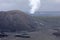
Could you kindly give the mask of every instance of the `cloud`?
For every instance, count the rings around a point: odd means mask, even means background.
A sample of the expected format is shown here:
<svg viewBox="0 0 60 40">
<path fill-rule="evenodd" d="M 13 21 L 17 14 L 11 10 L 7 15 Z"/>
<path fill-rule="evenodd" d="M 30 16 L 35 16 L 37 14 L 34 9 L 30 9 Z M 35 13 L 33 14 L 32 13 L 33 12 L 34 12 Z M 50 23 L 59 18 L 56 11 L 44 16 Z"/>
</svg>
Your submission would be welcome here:
<svg viewBox="0 0 60 40">
<path fill-rule="evenodd" d="M 0 12 L 2 10 L 6 10 L 4 11 L 9 10 L 21 10 L 27 12 L 29 12 L 30 8 L 29 5 L 29 1 L 27 0 L 0 0 Z M 50 10 L 48 11 L 53 10 L 51 11 L 55 10 L 59 11 L 60 9 L 60 0 L 41 0 L 41 5 L 40 10 L 45 11 L 46 10 Z"/>
<path fill-rule="evenodd" d="M 40 11 L 60 11 L 60 0 L 59 2 L 55 0 L 44 0 L 41 2 L 41 6 Z"/>
<path fill-rule="evenodd" d="M 5 11 L 15 9 L 16 5 L 12 0 L 8 1 L 9 0 L 0 0 L 0 11 Z"/>
<path fill-rule="evenodd" d="M 20 10 L 25 11 L 28 9 L 27 4 L 28 4 L 27 0 L 0 0 L 0 11 L 4 11 L 11 10 Z M 25 8 L 26 10 L 24 10 Z"/>
<path fill-rule="evenodd" d="M 55 2 L 60 3 L 60 0 L 55 0 Z"/>
<path fill-rule="evenodd" d="M 15 9 L 16 6 L 14 4 L 8 3 L 0 3 L 0 11 L 6 11 L 10 10 Z M 14 8 L 14 6 L 15 6 L 15 7 Z"/>
<path fill-rule="evenodd" d="M 60 3 L 60 0 L 47 0 L 47 1 L 56 3 Z"/>
</svg>

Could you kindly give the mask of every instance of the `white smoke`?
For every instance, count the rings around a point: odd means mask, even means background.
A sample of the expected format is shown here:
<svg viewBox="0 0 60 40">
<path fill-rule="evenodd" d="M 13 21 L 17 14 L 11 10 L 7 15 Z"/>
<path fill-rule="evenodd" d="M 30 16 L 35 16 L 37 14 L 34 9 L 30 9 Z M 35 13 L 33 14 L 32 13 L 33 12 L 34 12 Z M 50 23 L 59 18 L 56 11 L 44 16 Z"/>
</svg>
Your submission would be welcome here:
<svg viewBox="0 0 60 40">
<path fill-rule="evenodd" d="M 39 10 L 40 6 L 40 0 L 29 0 L 30 4 L 29 5 L 31 8 L 30 13 L 33 14 L 37 11 Z"/>
</svg>

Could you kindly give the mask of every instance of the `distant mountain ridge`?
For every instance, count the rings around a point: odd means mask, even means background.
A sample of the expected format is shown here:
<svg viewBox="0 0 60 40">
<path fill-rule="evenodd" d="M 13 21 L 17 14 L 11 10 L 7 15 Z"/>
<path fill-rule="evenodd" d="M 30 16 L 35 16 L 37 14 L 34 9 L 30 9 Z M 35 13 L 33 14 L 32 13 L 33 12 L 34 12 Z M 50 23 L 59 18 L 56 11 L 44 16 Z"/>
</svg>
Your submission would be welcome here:
<svg viewBox="0 0 60 40">
<path fill-rule="evenodd" d="M 60 16 L 60 11 L 43 11 L 41 12 L 37 12 L 34 14 L 32 15 L 37 16 Z"/>
</svg>

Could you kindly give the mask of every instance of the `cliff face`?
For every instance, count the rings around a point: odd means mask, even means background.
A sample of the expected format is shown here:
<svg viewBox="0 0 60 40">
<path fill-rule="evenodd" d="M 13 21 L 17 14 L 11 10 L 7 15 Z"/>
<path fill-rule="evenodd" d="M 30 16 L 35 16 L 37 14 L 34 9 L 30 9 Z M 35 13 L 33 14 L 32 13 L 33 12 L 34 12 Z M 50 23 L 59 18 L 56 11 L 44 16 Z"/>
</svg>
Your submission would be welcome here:
<svg viewBox="0 0 60 40">
<path fill-rule="evenodd" d="M 0 14 L 0 30 L 3 31 L 13 31 L 11 32 L 18 31 L 31 31 L 35 29 L 35 26 L 33 25 L 35 25 L 33 20 L 32 17 L 21 11 L 17 10 L 13 10 L 11 11 L 5 11 L 7 12 L 1 11 Z"/>
</svg>

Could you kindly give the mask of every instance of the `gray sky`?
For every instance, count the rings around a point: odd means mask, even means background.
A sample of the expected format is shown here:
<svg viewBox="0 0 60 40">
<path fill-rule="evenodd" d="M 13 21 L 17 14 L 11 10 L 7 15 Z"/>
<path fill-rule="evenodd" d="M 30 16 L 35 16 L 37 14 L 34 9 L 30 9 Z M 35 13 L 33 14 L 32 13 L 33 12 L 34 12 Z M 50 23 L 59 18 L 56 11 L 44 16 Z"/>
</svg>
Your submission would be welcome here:
<svg viewBox="0 0 60 40">
<path fill-rule="evenodd" d="M 60 0 L 41 0 L 41 6 L 40 10 L 43 11 L 60 11 Z"/>
<path fill-rule="evenodd" d="M 0 11 L 11 10 L 15 10 L 13 9 L 17 10 L 15 9 L 19 10 L 26 11 L 30 10 L 29 3 L 29 1 L 27 0 L 0 0 Z M 39 11 L 60 11 L 60 0 L 41 0 L 41 6 Z"/>
</svg>

